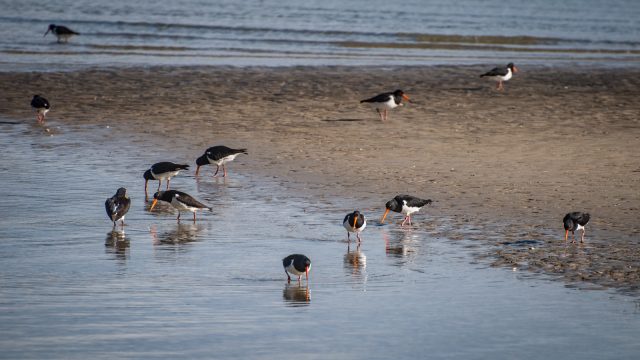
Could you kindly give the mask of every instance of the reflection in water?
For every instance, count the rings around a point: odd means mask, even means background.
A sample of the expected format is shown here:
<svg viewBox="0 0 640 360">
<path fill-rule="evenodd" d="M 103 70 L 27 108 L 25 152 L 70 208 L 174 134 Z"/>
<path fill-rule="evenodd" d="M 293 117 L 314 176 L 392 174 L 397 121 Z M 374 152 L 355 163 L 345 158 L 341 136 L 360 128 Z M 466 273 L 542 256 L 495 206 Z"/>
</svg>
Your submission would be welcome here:
<svg viewBox="0 0 640 360">
<path fill-rule="evenodd" d="M 202 224 L 184 223 L 179 223 L 171 230 L 162 232 L 158 232 L 156 224 L 150 227 L 150 233 L 153 239 L 153 245 L 172 244 L 184 244 L 197 241 L 198 234 L 206 227 Z"/>
<path fill-rule="evenodd" d="M 287 283 L 283 291 L 283 297 L 286 305 L 294 307 L 307 306 L 310 304 L 310 292 L 307 284 L 304 288 L 300 283 L 296 284 Z"/>
<path fill-rule="evenodd" d="M 382 236 L 385 242 L 385 251 L 388 256 L 400 259 L 399 265 L 404 265 L 405 263 L 413 261 L 417 251 L 419 235 L 414 233 L 410 228 L 406 230 L 388 231 L 382 230 Z"/>
<path fill-rule="evenodd" d="M 360 251 L 360 246 L 358 245 L 354 251 L 350 251 L 350 247 L 348 246 L 347 252 L 344 256 L 344 269 L 356 277 L 361 277 L 363 273 L 366 268 L 366 255 Z"/>
<path fill-rule="evenodd" d="M 105 252 L 114 254 L 116 259 L 121 260 L 127 260 L 128 251 L 130 246 L 130 238 L 125 234 L 124 230 L 115 230 L 115 229 L 107 233 L 105 241 Z"/>
</svg>

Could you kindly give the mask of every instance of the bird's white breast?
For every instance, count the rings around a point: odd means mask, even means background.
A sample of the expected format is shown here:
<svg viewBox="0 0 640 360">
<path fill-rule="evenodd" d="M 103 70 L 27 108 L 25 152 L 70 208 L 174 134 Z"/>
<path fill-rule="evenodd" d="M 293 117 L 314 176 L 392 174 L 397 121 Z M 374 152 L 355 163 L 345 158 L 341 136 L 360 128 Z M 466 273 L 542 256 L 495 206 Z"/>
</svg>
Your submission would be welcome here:
<svg viewBox="0 0 640 360">
<path fill-rule="evenodd" d="M 151 173 L 154 178 L 158 180 L 162 180 L 170 178 L 178 175 L 180 171 L 181 170 L 159 174 L 155 174 L 151 169 Z"/>
<path fill-rule="evenodd" d="M 214 163 L 217 165 L 222 165 L 227 162 L 232 161 L 241 153 L 237 153 L 235 154 L 229 155 L 220 159 L 216 161 L 212 159 L 207 156 L 207 160 L 208 159 L 210 163 Z"/>
<path fill-rule="evenodd" d="M 403 204 L 401 212 L 406 215 L 409 215 L 416 212 L 420 210 L 420 207 L 414 207 L 408 206 L 406 200 L 403 200 Z"/>
</svg>

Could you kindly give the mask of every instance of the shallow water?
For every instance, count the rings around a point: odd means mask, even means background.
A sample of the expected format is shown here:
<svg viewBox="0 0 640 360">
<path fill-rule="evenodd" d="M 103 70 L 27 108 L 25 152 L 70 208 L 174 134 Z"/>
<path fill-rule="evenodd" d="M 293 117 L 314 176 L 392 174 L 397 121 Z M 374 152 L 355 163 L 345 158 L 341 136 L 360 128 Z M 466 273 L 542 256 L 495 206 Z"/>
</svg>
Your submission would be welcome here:
<svg viewBox="0 0 640 360">
<path fill-rule="evenodd" d="M 364 208 L 370 222 L 359 248 L 352 242 L 349 246 L 340 220 L 361 201 L 327 196 L 321 199 L 288 192 L 285 180 L 259 178 L 246 171 L 239 156 L 226 180 L 184 173 L 172 180 L 172 187 L 189 193 L 214 207 L 214 212 L 198 214 L 198 223 L 174 221 L 176 214 L 165 206 L 151 213 L 144 199 L 142 172 L 161 156 L 192 163 L 186 151 L 160 147 L 117 128 L 51 126 L 51 130 L 1 120 L 0 140 L 5 149 L 1 166 L 0 239 L 0 358 L 132 358 L 147 357 L 226 358 L 274 358 L 283 356 L 301 358 L 424 358 L 507 358 L 604 358 L 631 359 L 639 356 L 640 310 L 638 299 L 609 292 L 571 289 L 541 276 L 488 267 L 472 257 L 473 243 L 432 237 L 422 226 L 401 230 L 396 224 L 378 226 L 379 209 Z M 124 232 L 112 232 L 102 204 L 120 185 L 128 188 L 133 202 Z M 293 252 L 305 253 L 313 260 L 309 282 L 287 284 L 280 259 Z M 428 223 L 433 215 L 421 214 L 414 218 L 415 223 Z"/>
<path fill-rule="evenodd" d="M 521 0 L 450 1 L 446 0 L 392 2 L 380 0 L 302 2 L 293 0 L 205 1 L 179 1 L 169 0 L 139 1 L 113 0 L 106 2 L 87 0 L 60 0 L 52 2 L 0 0 L 0 70 L 61 70 L 90 66 L 169 65 L 293 66 L 298 65 L 364 65 L 503 64 L 508 59 L 517 63 L 542 64 L 583 64 L 615 66 L 637 66 L 640 49 L 640 2 L 633 0 L 573 0 L 569 1 Z M 81 33 L 67 44 L 57 44 L 51 35 L 43 36 L 49 23 L 65 25 Z"/>
</svg>

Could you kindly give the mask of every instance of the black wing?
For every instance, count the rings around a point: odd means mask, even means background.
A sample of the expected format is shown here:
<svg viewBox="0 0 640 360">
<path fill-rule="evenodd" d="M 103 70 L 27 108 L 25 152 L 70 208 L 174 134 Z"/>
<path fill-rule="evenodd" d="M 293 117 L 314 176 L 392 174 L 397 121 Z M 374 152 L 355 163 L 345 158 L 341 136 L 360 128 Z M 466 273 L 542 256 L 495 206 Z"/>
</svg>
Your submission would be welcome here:
<svg viewBox="0 0 640 360">
<path fill-rule="evenodd" d="M 36 95 L 32 98 L 31 105 L 34 108 L 42 108 L 49 109 L 50 107 L 48 100 L 40 96 Z"/>
<path fill-rule="evenodd" d="M 68 28 L 69 27 L 58 25 L 60 26 L 56 26 L 56 34 L 61 35 L 79 35 L 79 33 Z"/>
<path fill-rule="evenodd" d="M 177 164 L 170 162 L 160 162 L 153 165 L 152 164 L 151 171 L 155 174 L 159 174 L 176 171 L 179 170 L 187 170 L 189 167 L 189 165 L 185 165 Z"/>
<path fill-rule="evenodd" d="M 386 92 L 388 93 L 383 93 L 375 96 L 371 98 L 363 100 L 360 101 L 360 103 L 366 102 L 371 103 L 383 103 L 388 101 L 393 97 L 393 93 L 391 92 Z"/>
<path fill-rule="evenodd" d="M 129 210 L 131 201 L 127 198 L 121 198 L 113 197 L 106 200 L 105 205 L 106 210 L 107 214 L 112 221 L 116 221 L 123 217 Z"/>
<path fill-rule="evenodd" d="M 426 205 L 431 203 L 433 201 L 430 199 L 422 199 L 414 196 L 408 195 L 399 195 L 395 197 L 396 200 L 399 204 L 403 204 L 404 201 L 406 201 L 406 205 L 410 207 L 422 207 Z"/>
<path fill-rule="evenodd" d="M 486 76 L 506 76 L 508 73 L 509 69 L 506 67 L 497 67 L 495 68 L 494 68 L 488 72 L 482 75 L 481 76 L 481 77 Z"/>
<path fill-rule="evenodd" d="M 201 203 L 191 196 L 183 192 L 178 191 L 174 191 L 176 199 L 186 205 L 190 207 L 211 209 L 210 207 Z"/>
<path fill-rule="evenodd" d="M 224 146 L 214 146 L 207 149 L 206 153 L 207 157 L 216 161 L 228 156 L 241 153 L 247 154 L 247 149 L 234 149 Z"/>
</svg>

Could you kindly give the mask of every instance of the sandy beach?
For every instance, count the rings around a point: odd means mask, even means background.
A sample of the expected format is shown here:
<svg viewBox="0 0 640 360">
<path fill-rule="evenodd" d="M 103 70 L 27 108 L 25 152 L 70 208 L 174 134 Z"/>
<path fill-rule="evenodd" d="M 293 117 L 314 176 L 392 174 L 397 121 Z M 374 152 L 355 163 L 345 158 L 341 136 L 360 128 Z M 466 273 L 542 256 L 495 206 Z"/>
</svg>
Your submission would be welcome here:
<svg viewBox="0 0 640 360">
<path fill-rule="evenodd" d="M 310 197 L 343 196 L 345 209 L 362 208 L 375 222 L 383 212 L 385 202 L 400 192 L 433 199 L 435 204 L 415 217 L 416 226 L 425 227 L 437 237 L 478 240 L 478 255 L 495 265 L 554 274 L 572 284 L 582 283 L 637 291 L 640 280 L 640 151 L 640 70 L 614 69 L 520 67 L 521 71 L 498 92 L 493 84 L 477 77 L 490 66 L 373 68 L 330 67 L 264 68 L 224 68 L 220 67 L 107 69 L 68 72 L 0 73 L 0 115 L 37 125 L 28 103 L 35 93 L 45 96 L 53 104 L 45 125 L 54 133 L 70 126 L 111 126 L 115 137 L 123 131 L 157 144 L 159 157 L 173 156 L 176 161 L 193 161 L 209 146 L 218 144 L 249 149 L 249 156 L 239 158 L 229 166 L 229 172 L 251 172 L 278 179 L 293 191 L 305 191 Z M 404 90 L 414 102 L 390 112 L 388 122 L 382 122 L 375 112 L 358 100 L 398 88 Z M 593 217 L 587 228 L 585 244 L 564 245 L 563 215 L 570 211 L 589 211 Z"/>
</svg>

